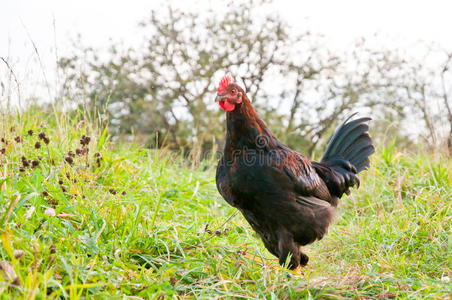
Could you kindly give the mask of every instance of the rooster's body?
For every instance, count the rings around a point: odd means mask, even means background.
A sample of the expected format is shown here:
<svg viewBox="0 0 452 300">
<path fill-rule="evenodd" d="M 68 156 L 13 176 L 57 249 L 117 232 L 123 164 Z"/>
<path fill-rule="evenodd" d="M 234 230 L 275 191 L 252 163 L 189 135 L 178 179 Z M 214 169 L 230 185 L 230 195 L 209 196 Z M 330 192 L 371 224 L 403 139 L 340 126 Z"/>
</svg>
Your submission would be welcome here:
<svg viewBox="0 0 452 300">
<path fill-rule="evenodd" d="M 358 173 L 370 165 L 368 157 L 375 151 L 367 131 L 369 118 L 362 118 L 351 121 L 347 120 L 339 127 L 329 143 L 321 162 L 314 162 L 278 141 L 255 112 L 244 91 L 228 79 L 224 79 L 218 90 L 218 97 L 222 108 L 227 111 L 227 133 L 223 155 L 217 168 L 216 181 L 219 192 L 228 203 L 238 209 L 262 239 L 266 248 L 279 259 L 280 264 L 284 264 L 290 253 L 291 257 L 288 267 L 293 269 L 308 262 L 308 256 L 301 252 L 300 247 L 321 239 L 324 235 L 333 219 L 339 199 L 344 193 L 349 193 L 349 188 L 359 184 Z"/>
</svg>

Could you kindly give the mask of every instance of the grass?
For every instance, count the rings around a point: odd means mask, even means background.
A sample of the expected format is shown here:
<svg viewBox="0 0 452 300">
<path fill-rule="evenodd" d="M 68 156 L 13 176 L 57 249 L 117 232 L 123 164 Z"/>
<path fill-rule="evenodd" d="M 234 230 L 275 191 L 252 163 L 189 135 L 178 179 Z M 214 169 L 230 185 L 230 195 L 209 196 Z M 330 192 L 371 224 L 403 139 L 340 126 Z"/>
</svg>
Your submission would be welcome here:
<svg viewBox="0 0 452 300">
<path fill-rule="evenodd" d="M 399 151 L 394 146 L 380 150 L 373 158 L 371 169 L 363 174 L 361 188 L 341 201 L 337 220 L 323 240 L 307 247 L 306 251 L 311 258 L 301 277 L 279 267 L 276 259 L 269 254 L 241 215 L 225 203 L 216 190 L 214 179 L 216 163 L 213 159 L 202 161 L 198 167 L 168 151 L 153 151 L 130 145 L 109 143 L 105 131 L 99 131 L 78 117 L 67 119 L 61 116 L 59 129 L 52 117 L 42 112 L 30 111 L 20 117 L 3 115 L 0 136 L 8 143 L 0 142 L 0 148 L 6 152 L 0 155 L 0 210 L 1 242 L 0 253 L 2 281 L 0 287 L 2 298 L 122 298 L 126 295 L 147 298 L 216 298 L 231 297 L 244 298 L 335 299 L 348 298 L 375 299 L 390 298 L 449 299 L 451 292 L 451 238 L 452 160 L 427 154 L 409 155 Z M 91 137 L 86 149 L 79 143 L 83 135 Z M 35 148 L 36 142 L 40 142 L 40 149 Z"/>
</svg>

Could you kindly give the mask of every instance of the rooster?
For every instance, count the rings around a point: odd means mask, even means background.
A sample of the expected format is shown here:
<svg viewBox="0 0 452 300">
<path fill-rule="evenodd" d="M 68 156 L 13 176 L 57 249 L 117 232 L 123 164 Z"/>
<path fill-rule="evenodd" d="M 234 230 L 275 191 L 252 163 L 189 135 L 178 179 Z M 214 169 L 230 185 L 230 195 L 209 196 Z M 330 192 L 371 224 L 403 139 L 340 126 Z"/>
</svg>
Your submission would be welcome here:
<svg viewBox="0 0 452 300">
<path fill-rule="evenodd" d="M 226 111 L 227 129 L 224 151 L 217 167 L 216 182 L 218 191 L 227 202 L 238 209 L 261 238 L 266 248 L 279 259 L 279 263 L 293 269 L 306 265 L 310 257 L 301 251 L 301 247 L 321 239 L 325 235 L 337 209 L 338 201 L 344 194 L 349 194 L 351 187 L 359 185 L 358 173 L 369 167 L 369 157 L 375 150 L 368 132 L 368 122 L 371 118 L 361 118 L 353 120 L 349 117 L 335 132 L 326 148 L 324 155 L 319 162 L 314 162 L 280 142 L 272 133 L 253 108 L 244 90 L 238 85 L 232 82 L 228 75 L 221 79 L 217 92 L 216 100 L 221 108 Z"/>
</svg>

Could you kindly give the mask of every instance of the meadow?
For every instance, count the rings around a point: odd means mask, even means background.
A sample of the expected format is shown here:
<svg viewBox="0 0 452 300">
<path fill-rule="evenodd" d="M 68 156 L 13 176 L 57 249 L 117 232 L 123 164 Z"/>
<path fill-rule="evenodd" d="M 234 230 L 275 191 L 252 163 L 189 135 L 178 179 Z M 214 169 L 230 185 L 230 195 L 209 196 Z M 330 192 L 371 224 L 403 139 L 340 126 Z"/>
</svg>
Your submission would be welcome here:
<svg viewBox="0 0 452 300">
<path fill-rule="evenodd" d="M 1 228 L 0 265 L 0 294 L 3 299 L 67 299 L 215 298 L 320 299 L 384 299 L 388 298 L 415 299 L 449 299 L 451 294 L 452 160 L 440 154 L 409 153 L 392 145 L 386 148 L 378 147 L 369 170 L 363 173 L 360 188 L 341 200 L 337 218 L 324 239 L 304 249 L 311 259 L 300 275 L 279 267 L 276 259 L 267 251 L 241 215 L 221 198 L 215 187 L 216 157 L 195 161 L 166 150 L 151 150 L 130 143 L 111 142 L 106 129 L 93 122 L 84 121 L 81 115 L 69 116 L 30 110 L 20 115 L 1 114 L 0 135 L 0 223 Z"/>
</svg>

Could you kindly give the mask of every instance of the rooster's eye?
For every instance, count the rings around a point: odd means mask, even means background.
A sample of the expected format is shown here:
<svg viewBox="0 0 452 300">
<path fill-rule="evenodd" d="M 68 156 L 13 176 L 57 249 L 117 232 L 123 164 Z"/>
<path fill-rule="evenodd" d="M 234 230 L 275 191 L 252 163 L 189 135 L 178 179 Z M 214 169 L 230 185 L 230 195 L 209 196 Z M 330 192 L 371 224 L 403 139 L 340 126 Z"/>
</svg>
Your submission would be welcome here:
<svg viewBox="0 0 452 300">
<path fill-rule="evenodd" d="M 235 88 L 234 90 L 233 88 L 231 91 L 231 94 L 235 94 L 236 92 Z"/>
</svg>

